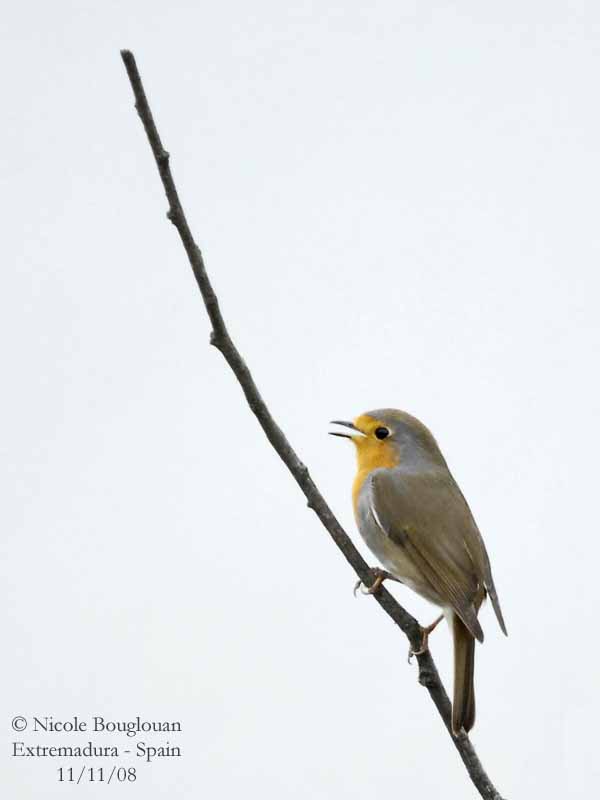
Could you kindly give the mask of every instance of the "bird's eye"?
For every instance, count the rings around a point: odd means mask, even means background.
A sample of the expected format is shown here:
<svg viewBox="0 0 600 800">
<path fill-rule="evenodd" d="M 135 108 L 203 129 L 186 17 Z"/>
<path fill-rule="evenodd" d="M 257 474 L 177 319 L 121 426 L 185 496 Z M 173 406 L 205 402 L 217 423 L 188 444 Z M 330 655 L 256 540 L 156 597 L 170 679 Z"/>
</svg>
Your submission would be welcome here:
<svg viewBox="0 0 600 800">
<path fill-rule="evenodd" d="M 388 437 L 390 432 L 389 431 L 386 427 L 379 427 L 374 431 L 375 435 L 378 439 L 382 440 Z"/>
</svg>

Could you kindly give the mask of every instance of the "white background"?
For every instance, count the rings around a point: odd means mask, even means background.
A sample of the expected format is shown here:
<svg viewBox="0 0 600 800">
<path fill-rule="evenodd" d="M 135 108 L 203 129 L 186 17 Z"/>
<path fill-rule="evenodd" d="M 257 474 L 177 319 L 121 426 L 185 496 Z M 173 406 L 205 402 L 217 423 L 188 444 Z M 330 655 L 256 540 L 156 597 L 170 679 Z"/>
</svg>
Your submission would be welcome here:
<svg viewBox="0 0 600 800">
<path fill-rule="evenodd" d="M 406 657 L 407 642 L 369 598 L 352 598 L 352 574 L 266 441 L 219 353 L 208 346 L 208 324 L 185 254 L 165 214 L 167 207 L 118 51 L 134 49 L 184 204 L 233 333 L 275 415 L 352 537 L 358 539 L 349 503 L 354 462 L 349 443 L 326 437 L 328 421 L 388 405 L 411 411 L 431 427 L 473 509 L 488 546 L 510 635 L 503 638 L 488 606 L 481 613 L 487 641 L 477 652 L 478 721 L 472 737 L 491 778 L 506 797 L 589 798 L 600 788 L 597 746 L 599 636 L 596 615 L 598 544 L 598 283 L 600 10 L 584 2 L 373 2 L 225 2 L 24 2 L 4 14 L 2 158 L 2 469 L 5 488 L 1 583 L 4 688 L 0 713 L 3 795 L 20 800 L 72 797 L 361 798 L 372 796 L 476 797 L 458 756 Z M 56 768 L 68 760 L 11 758 L 11 744 L 76 744 L 91 737 L 15 735 L 9 724 L 15 714 L 181 720 L 183 733 L 152 738 L 181 745 L 184 756 L 138 766 L 138 781 L 125 787 L 57 784 Z M 432 651 L 449 685 L 451 656 L 448 631 L 432 637 Z M 399 600 L 425 624 L 436 611 L 400 586 Z"/>
</svg>

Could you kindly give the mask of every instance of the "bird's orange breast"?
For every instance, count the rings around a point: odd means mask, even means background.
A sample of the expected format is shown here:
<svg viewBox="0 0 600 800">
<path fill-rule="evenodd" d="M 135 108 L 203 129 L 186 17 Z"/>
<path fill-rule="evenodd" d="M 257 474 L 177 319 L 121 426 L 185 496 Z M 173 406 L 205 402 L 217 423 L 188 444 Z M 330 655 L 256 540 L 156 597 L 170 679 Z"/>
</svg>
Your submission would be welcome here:
<svg viewBox="0 0 600 800">
<path fill-rule="evenodd" d="M 365 437 L 364 439 L 354 438 L 357 452 L 357 472 L 353 483 L 352 494 L 354 511 L 357 512 L 359 494 L 365 481 L 375 469 L 396 467 L 399 462 L 399 457 L 393 446 L 385 441 Z"/>
</svg>

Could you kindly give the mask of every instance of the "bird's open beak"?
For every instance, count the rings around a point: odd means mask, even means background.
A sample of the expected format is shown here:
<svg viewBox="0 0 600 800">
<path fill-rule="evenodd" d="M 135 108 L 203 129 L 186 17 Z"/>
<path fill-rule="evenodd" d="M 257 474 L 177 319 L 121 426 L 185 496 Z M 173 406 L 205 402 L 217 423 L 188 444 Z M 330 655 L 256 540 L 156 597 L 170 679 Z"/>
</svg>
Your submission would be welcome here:
<svg viewBox="0 0 600 800">
<path fill-rule="evenodd" d="M 343 426 L 351 429 L 359 433 L 361 433 L 352 422 L 346 421 L 334 420 L 329 423 Z M 330 435 L 337 436 L 343 438 L 353 439 L 352 435 L 346 433 L 336 432 L 329 432 Z"/>
</svg>

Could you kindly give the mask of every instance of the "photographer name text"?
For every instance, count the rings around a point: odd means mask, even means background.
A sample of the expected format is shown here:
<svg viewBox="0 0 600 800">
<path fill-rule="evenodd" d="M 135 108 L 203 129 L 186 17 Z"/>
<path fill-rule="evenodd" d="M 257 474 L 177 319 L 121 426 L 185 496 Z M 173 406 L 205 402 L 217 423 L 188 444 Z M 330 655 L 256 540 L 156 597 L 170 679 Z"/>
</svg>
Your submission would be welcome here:
<svg viewBox="0 0 600 800">
<path fill-rule="evenodd" d="M 147 763 L 159 758 L 182 757 L 181 747 L 172 743 L 166 735 L 181 734 L 182 728 L 180 721 L 150 720 L 137 716 L 133 719 L 117 720 L 98 715 L 85 718 L 76 715 L 65 719 L 59 719 L 52 716 L 15 716 L 12 721 L 13 730 L 27 735 L 28 742 L 23 739 L 12 741 L 12 757 L 57 758 L 111 758 L 123 759 L 127 757 L 142 760 Z M 35 735 L 55 736 L 63 741 L 53 743 L 35 743 L 30 740 Z M 82 734 L 89 736 L 88 741 L 70 742 L 65 741 L 65 735 L 77 735 L 80 739 Z M 104 736 L 111 736 L 110 744 L 105 744 Z M 139 737 L 135 742 L 130 740 Z"/>
</svg>

